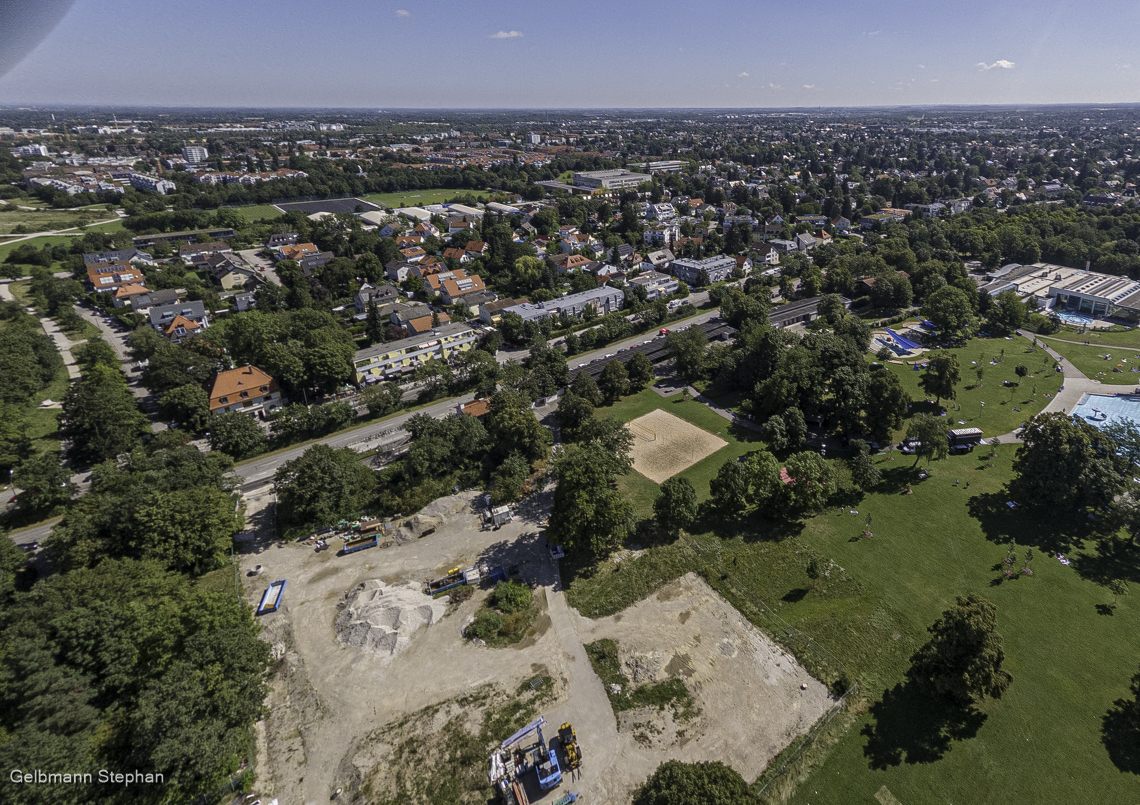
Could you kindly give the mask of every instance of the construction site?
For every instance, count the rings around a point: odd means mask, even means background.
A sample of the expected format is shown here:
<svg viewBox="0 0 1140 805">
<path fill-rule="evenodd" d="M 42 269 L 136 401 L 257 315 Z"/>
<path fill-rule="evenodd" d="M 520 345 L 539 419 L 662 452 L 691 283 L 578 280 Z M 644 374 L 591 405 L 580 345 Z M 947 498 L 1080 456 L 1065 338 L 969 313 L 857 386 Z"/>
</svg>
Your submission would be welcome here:
<svg viewBox="0 0 1140 805">
<path fill-rule="evenodd" d="M 412 517 L 377 528 L 366 522 L 341 524 L 338 546 L 329 533 L 298 542 L 277 542 L 270 531 L 272 496 L 246 498 L 249 532 L 243 535 L 242 576 L 250 605 L 271 603 L 258 618 L 276 661 L 265 719 L 258 724 L 257 794 L 283 804 L 329 801 L 369 803 L 440 801 L 427 793 L 446 789 L 448 802 L 486 802 L 492 795 L 507 803 L 627 802 L 633 791 L 665 760 L 721 760 L 753 780 L 786 745 L 805 732 L 833 703 L 827 690 L 697 576 L 685 576 L 614 616 L 591 620 L 568 607 L 561 584 L 557 549 L 542 536 L 551 505 L 550 492 L 529 496 L 511 511 L 490 515 L 482 496 L 470 491 L 438 500 Z M 504 578 L 529 585 L 535 610 L 525 636 L 513 645 L 494 649 L 468 637 L 466 630 Z M 586 648 L 604 640 L 614 647 L 616 684 L 598 677 Z M 678 694 L 671 706 L 640 706 L 635 693 L 664 685 Z M 630 697 L 619 713 L 614 688 Z"/>
</svg>

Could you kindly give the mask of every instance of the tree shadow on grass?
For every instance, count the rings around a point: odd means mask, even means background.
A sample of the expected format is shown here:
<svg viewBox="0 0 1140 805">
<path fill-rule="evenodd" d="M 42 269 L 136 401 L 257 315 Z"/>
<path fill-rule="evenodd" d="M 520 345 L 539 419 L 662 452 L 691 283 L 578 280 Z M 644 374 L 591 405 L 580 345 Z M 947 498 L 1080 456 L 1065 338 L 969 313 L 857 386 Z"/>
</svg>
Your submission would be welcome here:
<svg viewBox="0 0 1140 805">
<path fill-rule="evenodd" d="M 1113 706 L 1102 718 L 1102 740 L 1112 762 L 1120 771 L 1140 775 L 1140 700 L 1136 698 L 1132 700 L 1119 699 L 1114 702 Z M 1132 680 L 1132 689 L 1134 693 L 1140 692 L 1140 674 Z"/>
<path fill-rule="evenodd" d="M 1121 579 L 1135 583 L 1140 583 L 1140 548 L 1132 540 L 1115 536 L 1102 537 L 1098 542 L 1096 552 L 1081 554 L 1072 559 L 1072 566 L 1082 577 L 1099 584 L 1105 584 L 1115 579 Z"/>
<path fill-rule="evenodd" d="M 902 494 L 908 486 L 913 486 L 920 482 L 919 475 L 919 468 L 910 461 L 906 461 L 883 470 L 880 464 L 880 479 L 873 491 L 882 494 Z"/>
<path fill-rule="evenodd" d="M 1082 547 L 1087 539 L 1093 539 L 1109 533 L 1104 525 L 1072 514 L 1062 514 L 1052 510 L 1038 510 L 1025 506 L 1010 507 L 1011 494 L 1007 489 L 997 493 L 986 493 L 973 496 L 968 503 L 968 512 L 981 526 L 986 539 L 996 544 L 1005 545 L 1012 539 L 1020 545 L 1035 547 L 1048 554 L 1065 552 Z"/>
<path fill-rule="evenodd" d="M 912 678 L 905 683 L 885 691 L 882 699 L 871 707 L 870 713 L 873 720 L 860 731 L 867 739 L 864 749 L 870 768 L 879 770 L 904 763 L 909 764 L 930 763 L 940 760 L 951 748 L 952 742 L 974 738 L 988 717 L 972 705 L 958 704 L 936 693 Z"/>
</svg>

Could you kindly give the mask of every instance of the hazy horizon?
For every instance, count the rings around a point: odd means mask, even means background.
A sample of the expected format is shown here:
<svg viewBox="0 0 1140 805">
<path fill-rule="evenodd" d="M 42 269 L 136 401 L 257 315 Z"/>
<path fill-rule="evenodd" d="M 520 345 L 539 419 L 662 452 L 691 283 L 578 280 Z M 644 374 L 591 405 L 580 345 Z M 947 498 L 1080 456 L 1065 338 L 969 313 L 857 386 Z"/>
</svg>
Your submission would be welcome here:
<svg viewBox="0 0 1140 805">
<path fill-rule="evenodd" d="M 969 0 L 949 6 L 888 6 L 874 8 L 824 1 L 807 10 L 782 4 L 731 0 L 712 7 L 676 2 L 616 4 L 585 0 L 570 10 L 511 0 L 494 0 L 474 9 L 436 0 L 332 0 L 314 18 L 313 5 L 291 0 L 234 4 L 211 0 L 159 10 L 141 0 L 125 0 L 113 6 L 91 0 L 77 0 L 45 37 L 29 17 L 14 15 L 7 49 L 26 55 L 0 78 L 0 103 L 9 106 L 432 110 L 775 109 L 1124 104 L 1140 102 L 1133 66 L 1140 68 L 1140 45 L 1131 34 L 1140 28 L 1140 4 L 1112 0 L 1034 3 Z"/>
</svg>

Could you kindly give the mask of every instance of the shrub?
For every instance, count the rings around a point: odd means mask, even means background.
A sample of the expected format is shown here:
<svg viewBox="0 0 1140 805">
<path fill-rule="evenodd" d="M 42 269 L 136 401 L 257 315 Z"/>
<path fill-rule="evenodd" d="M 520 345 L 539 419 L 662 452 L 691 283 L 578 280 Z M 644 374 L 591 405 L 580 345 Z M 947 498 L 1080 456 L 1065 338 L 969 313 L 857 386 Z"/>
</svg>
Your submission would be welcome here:
<svg viewBox="0 0 1140 805">
<path fill-rule="evenodd" d="M 467 628 L 467 636 L 478 638 L 487 642 L 497 637 L 504 624 L 503 618 L 493 611 L 485 610 L 479 614 Z"/>
<path fill-rule="evenodd" d="M 530 623 L 529 613 L 525 611 L 520 611 L 512 614 L 505 618 L 498 634 L 509 642 L 516 642 L 526 635 L 525 633 Z"/>
<path fill-rule="evenodd" d="M 517 581 L 502 581 L 496 585 L 494 593 L 494 606 L 505 614 L 510 615 L 522 612 L 529 608 L 531 601 L 531 589 L 526 585 Z"/>
</svg>

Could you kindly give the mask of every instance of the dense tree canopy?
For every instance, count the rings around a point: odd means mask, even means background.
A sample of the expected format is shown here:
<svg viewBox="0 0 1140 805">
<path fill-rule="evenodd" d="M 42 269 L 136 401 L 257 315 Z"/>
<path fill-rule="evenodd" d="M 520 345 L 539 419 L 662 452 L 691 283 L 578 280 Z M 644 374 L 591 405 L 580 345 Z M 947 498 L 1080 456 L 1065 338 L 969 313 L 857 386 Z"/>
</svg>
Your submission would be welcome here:
<svg viewBox="0 0 1140 805">
<path fill-rule="evenodd" d="M 962 702 L 991 697 L 1000 699 L 1013 678 L 1003 669 L 1004 653 L 1002 638 L 996 629 L 996 605 L 972 593 L 969 597 L 958 596 L 956 604 L 943 612 L 942 616 L 929 628 L 931 639 L 912 656 L 911 675 L 927 683 L 938 693 Z"/>
<path fill-rule="evenodd" d="M 1087 506 L 1102 507 L 1111 503 L 1115 495 L 1123 489 L 1126 479 L 1127 460 L 1118 454 L 1117 444 L 1107 434 L 1081 419 L 1057 412 L 1039 414 L 1028 422 L 1022 432 L 1023 443 L 1018 449 L 1014 464 L 1015 478 L 1010 487 L 1020 502 L 1056 510 L 1065 509 L 1072 510 Z"/>
<path fill-rule="evenodd" d="M 189 801 L 211 792 L 251 749 L 249 728 L 260 716 L 269 646 L 260 640 L 248 606 L 230 594 L 211 592 L 151 561 L 106 559 L 97 566 L 51 576 L 26 593 L 19 593 L 3 608 L 0 623 L 0 733 L 0 761 L 8 768 L 42 768 L 94 773 L 101 769 L 145 769 L 165 775 L 162 785 L 112 786 L 84 791 L 106 803 Z M 60 784 L 9 787 L 7 802 L 31 804 L 75 801 L 75 786 Z"/>
</svg>

